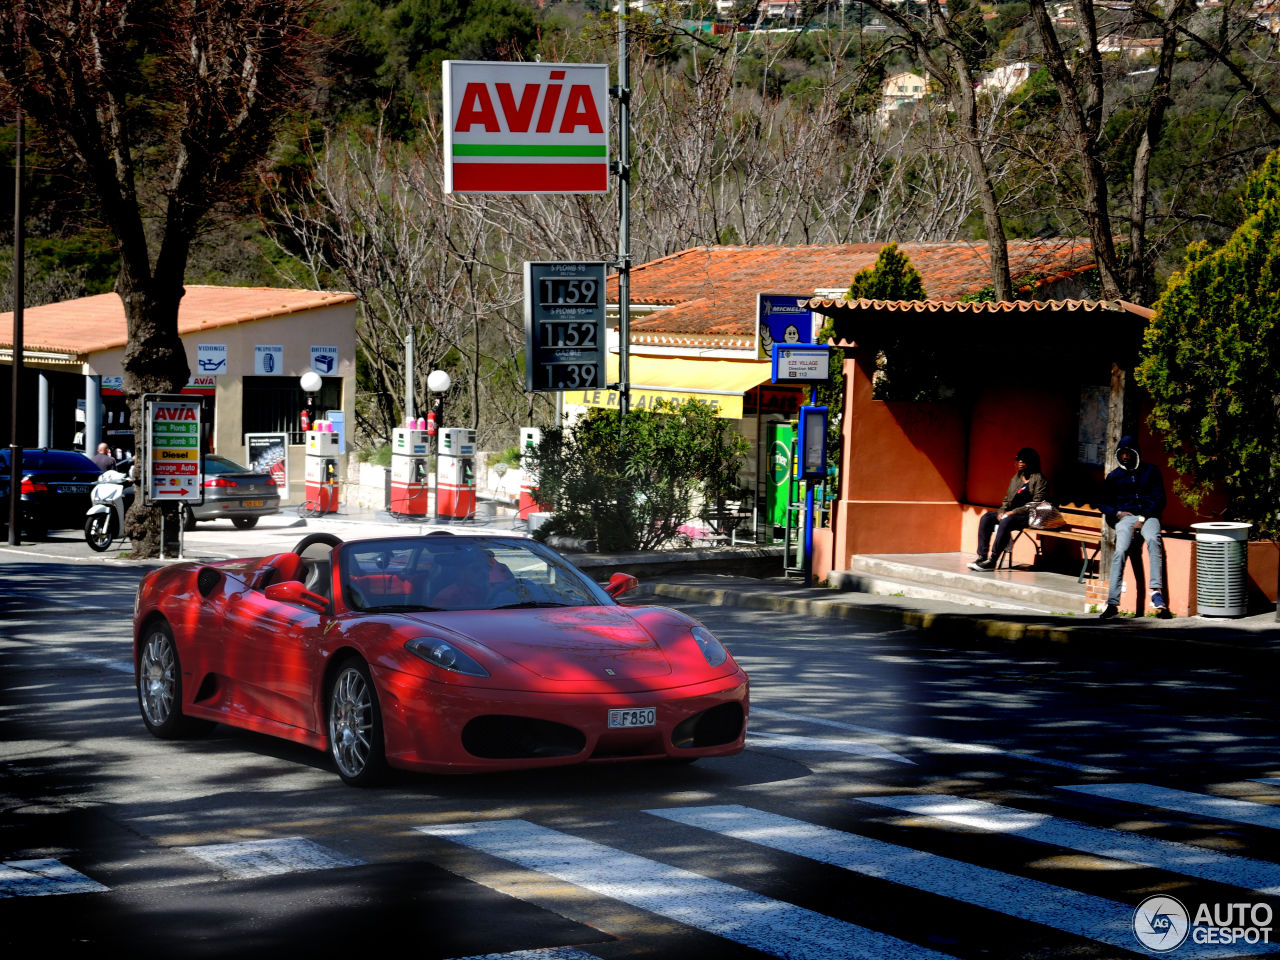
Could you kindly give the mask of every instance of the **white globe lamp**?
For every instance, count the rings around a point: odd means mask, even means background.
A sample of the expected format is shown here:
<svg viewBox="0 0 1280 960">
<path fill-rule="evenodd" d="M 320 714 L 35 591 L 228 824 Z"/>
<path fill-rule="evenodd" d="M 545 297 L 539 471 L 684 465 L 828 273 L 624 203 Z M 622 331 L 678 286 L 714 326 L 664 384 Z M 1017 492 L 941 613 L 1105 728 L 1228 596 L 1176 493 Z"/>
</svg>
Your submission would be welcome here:
<svg viewBox="0 0 1280 960">
<path fill-rule="evenodd" d="M 448 373 L 442 370 L 434 370 L 428 375 L 427 384 L 429 390 L 434 393 L 442 393 L 448 391 L 451 384 L 451 379 Z"/>
<path fill-rule="evenodd" d="M 321 376 L 317 373 L 313 371 L 309 371 L 300 376 L 300 384 L 303 391 L 310 393 L 314 393 L 318 391 L 322 388 L 323 382 Z"/>
</svg>

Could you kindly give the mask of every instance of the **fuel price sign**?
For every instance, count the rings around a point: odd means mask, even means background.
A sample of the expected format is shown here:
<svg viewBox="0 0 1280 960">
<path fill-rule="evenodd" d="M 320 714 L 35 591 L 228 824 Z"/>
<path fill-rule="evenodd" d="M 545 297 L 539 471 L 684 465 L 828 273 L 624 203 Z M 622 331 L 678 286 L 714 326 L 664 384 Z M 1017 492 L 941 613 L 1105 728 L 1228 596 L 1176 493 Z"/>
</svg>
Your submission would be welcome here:
<svg viewBox="0 0 1280 960">
<path fill-rule="evenodd" d="M 603 386 L 605 378 L 605 285 L 607 264 L 603 262 L 526 262 L 524 266 L 526 357 L 526 389 L 535 392 L 557 392 Z"/>
<path fill-rule="evenodd" d="M 200 448 L 201 430 L 201 401 L 190 397 L 150 394 L 143 397 L 146 423 L 147 470 L 143 486 L 144 502 L 197 501 L 202 500 L 202 465 Z"/>
</svg>

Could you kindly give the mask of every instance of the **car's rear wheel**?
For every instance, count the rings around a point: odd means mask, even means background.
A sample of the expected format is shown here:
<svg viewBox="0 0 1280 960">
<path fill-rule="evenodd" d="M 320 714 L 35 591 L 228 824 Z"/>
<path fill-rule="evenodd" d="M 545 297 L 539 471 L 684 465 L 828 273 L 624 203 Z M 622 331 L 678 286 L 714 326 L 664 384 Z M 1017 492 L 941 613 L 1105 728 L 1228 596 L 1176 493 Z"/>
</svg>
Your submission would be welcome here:
<svg viewBox="0 0 1280 960">
<path fill-rule="evenodd" d="M 341 779 L 349 785 L 363 787 L 374 785 L 384 777 L 386 770 L 382 724 L 377 696 L 368 667 L 361 658 L 353 657 L 341 663 L 334 675 L 328 700 L 328 733 L 331 753 Z"/>
<path fill-rule="evenodd" d="M 259 518 L 255 516 L 250 516 L 246 517 L 233 517 L 232 522 L 237 529 L 247 530 L 255 527 Z"/>
<path fill-rule="evenodd" d="M 163 621 L 155 621 L 146 628 L 138 659 L 137 680 L 139 705 L 144 723 L 153 735 L 162 739 L 172 739 L 192 734 L 213 725 L 205 721 L 196 721 L 182 715 L 182 675 L 178 652 L 170 626 Z"/>
<path fill-rule="evenodd" d="M 89 516 L 85 523 L 85 534 L 86 540 L 91 549 L 97 552 L 102 552 L 108 549 L 117 535 L 115 517 L 114 513 L 99 513 Z"/>
<path fill-rule="evenodd" d="M 188 504 L 184 502 L 179 504 L 179 515 L 184 530 L 189 532 L 195 530 L 197 521 L 193 511 Z"/>
</svg>

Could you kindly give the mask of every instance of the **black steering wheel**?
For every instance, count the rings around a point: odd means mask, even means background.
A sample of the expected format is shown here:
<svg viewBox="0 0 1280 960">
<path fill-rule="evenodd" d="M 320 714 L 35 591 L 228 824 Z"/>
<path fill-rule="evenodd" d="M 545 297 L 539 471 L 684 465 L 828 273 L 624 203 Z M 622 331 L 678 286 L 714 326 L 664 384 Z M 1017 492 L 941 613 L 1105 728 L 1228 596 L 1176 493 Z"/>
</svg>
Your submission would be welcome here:
<svg viewBox="0 0 1280 960">
<path fill-rule="evenodd" d="M 316 532 L 303 537 L 293 548 L 292 552 L 300 556 L 310 547 L 317 544 L 326 545 L 330 547 L 337 547 L 343 543 L 342 539 L 331 533 L 325 532 Z"/>
</svg>

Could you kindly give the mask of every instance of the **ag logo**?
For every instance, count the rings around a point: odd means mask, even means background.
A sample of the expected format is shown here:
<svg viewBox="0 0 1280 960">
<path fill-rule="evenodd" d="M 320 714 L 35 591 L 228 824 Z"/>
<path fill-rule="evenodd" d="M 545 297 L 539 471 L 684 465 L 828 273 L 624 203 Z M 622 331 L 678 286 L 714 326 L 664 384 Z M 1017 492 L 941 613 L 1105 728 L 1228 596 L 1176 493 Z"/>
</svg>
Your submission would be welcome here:
<svg viewBox="0 0 1280 960">
<path fill-rule="evenodd" d="M 1189 915 L 1181 902 L 1171 896 L 1157 895 L 1146 899 L 1134 910 L 1133 927 L 1136 938 L 1145 948 L 1158 952 L 1165 952 L 1175 949 L 1185 941 L 1189 930 Z"/>
</svg>

